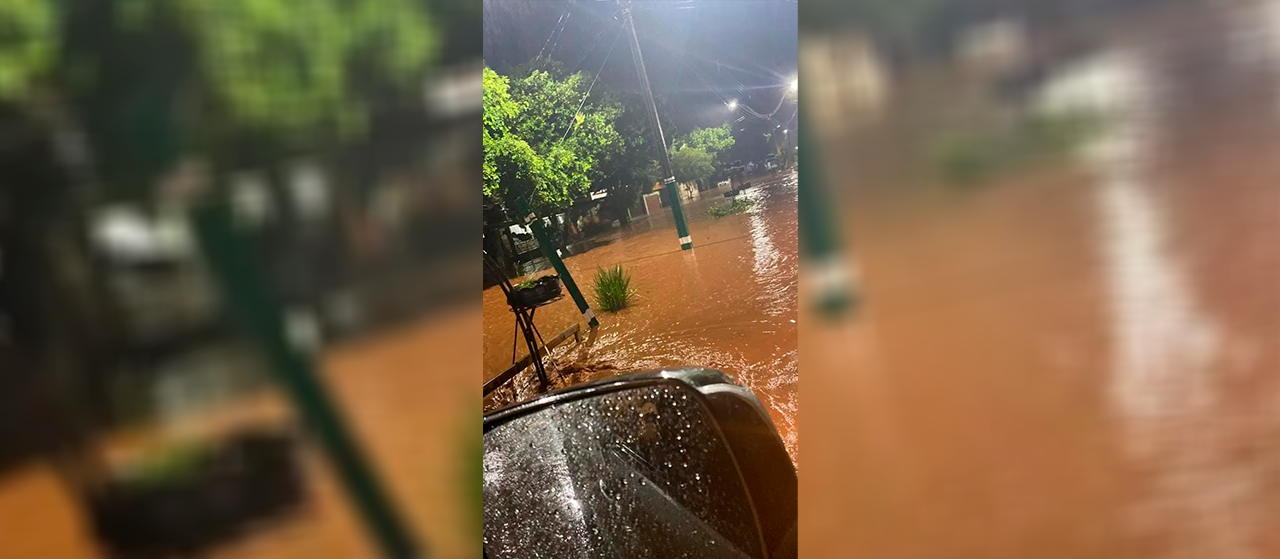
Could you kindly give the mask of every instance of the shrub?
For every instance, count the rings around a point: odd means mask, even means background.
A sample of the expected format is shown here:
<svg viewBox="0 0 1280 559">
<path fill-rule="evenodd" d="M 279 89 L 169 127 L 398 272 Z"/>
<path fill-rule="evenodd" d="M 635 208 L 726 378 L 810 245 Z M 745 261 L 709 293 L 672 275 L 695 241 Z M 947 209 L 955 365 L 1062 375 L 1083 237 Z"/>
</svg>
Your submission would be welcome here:
<svg viewBox="0 0 1280 559">
<path fill-rule="evenodd" d="M 752 202 L 741 198 L 735 198 L 731 203 L 716 206 L 712 206 L 709 210 L 710 214 L 717 219 L 726 216 L 742 213 L 748 210 L 752 207 Z"/>
<path fill-rule="evenodd" d="M 931 153 L 934 168 L 938 169 L 943 179 L 951 183 L 968 184 L 986 181 L 1027 169 L 1035 165 L 1053 161 L 1072 152 L 1098 132 L 1101 122 L 1093 115 L 1078 110 L 1055 113 L 1038 112 L 1018 117 L 1011 122 L 980 125 L 960 133 L 946 134 L 933 143 Z"/>
</svg>

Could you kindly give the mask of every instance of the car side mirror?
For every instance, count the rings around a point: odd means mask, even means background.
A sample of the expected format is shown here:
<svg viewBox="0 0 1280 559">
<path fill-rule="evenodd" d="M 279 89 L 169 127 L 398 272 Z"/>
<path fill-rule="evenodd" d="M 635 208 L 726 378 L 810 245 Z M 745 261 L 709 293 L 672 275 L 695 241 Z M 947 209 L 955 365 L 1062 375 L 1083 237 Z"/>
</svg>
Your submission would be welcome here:
<svg viewBox="0 0 1280 559">
<path fill-rule="evenodd" d="M 770 558 L 795 556 L 796 472 L 769 418 L 753 395 L 720 372 L 703 369 L 680 369 L 626 376 L 563 390 L 484 417 L 484 550 L 492 559 L 534 557 Z"/>
</svg>

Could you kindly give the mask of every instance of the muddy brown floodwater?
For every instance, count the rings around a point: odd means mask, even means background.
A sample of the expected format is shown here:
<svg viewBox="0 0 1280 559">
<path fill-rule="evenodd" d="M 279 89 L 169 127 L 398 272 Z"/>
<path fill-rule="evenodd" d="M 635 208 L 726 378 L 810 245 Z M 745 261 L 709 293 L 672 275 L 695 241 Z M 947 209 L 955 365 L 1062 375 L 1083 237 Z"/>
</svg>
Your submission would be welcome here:
<svg viewBox="0 0 1280 559">
<path fill-rule="evenodd" d="M 601 324 L 594 342 L 569 345 L 553 354 L 549 373 L 556 388 L 631 371 L 686 365 L 720 369 L 751 388 L 770 412 L 794 460 L 797 454 L 799 385 L 797 320 L 797 176 L 795 171 L 753 179 L 753 187 L 738 196 L 753 201 L 752 210 L 716 219 L 708 213 L 712 206 L 728 203 L 721 190 L 704 192 L 701 199 L 686 203 L 685 212 L 695 249 L 681 252 L 669 211 L 647 218 L 608 238 L 606 244 L 563 260 L 594 309 L 593 279 L 598 268 L 621 264 L 630 275 L 635 297 L 630 307 L 617 313 L 596 312 Z M 499 287 L 484 291 L 484 380 L 490 379 L 511 365 L 515 322 Z M 571 299 L 567 297 L 536 312 L 535 323 L 547 339 L 582 319 Z M 501 389 L 485 404 L 488 409 L 537 395 L 537 376 L 530 369 Z M 528 353 L 521 345 L 516 359 Z"/>
<path fill-rule="evenodd" d="M 805 537 L 843 542 L 841 555 L 878 558 L 1263 559 L 1280 556 L 1280 230 L 1280 1 L 1226 2 L 1181 5 L 1137 22 L 1053 76 L 1044 94 L 1055 103 L 1082 103 L 1106 114 L 1106 126 L 1075 162 L 956 193 L 904 180 L 856 180 L 849 206 L 866 301 L 861 317 L 839 330 L 805 331 L 806 369 L 853 364 L 805 402 L 809 424 L 843 420 L 848 431 L 807 453 L 811 476 L 849 480 L 837 486 L 802 486 L 802 503 L 833 514 L 806 519 Z M 832 163 L 843 172 L 859 171 L 857 153 Z"/>
</svg>

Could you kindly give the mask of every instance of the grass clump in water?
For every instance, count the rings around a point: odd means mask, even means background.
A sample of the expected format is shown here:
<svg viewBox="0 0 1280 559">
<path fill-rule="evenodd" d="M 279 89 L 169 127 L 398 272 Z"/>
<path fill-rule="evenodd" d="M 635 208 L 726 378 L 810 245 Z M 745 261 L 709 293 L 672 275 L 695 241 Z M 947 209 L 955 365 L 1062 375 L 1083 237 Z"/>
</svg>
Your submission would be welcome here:
<svg viewBox="0 0 1280 559">
<path fill-rule="evenodd" d="M 712 206 L 709 210 L 710 214 L 717 219 L 726 216 L 742 213 L 750 209 L 754 205 L 750 201 L 740 198 L 734 198 L 731 203 L 716 206 Z"/>
<path fill-rule="evenodd" d="M 981 126 L 977 129 L 945 136 L 935 143 L 932 152 L 933 165 L 947 182 L 969 185 L 992 180 L 1066 155 L 1097 133 L 1100 123 L 1094 115 L 1078 111 L 1058 113 L 1036 113 L 1022 116 L 997 126 Z"/>
<path fill-rule="evenodd" d="M 629 287 L 630 277 L 623 269 L 621 264 L 609 269 L 599 268 L 595 277 L 595 292 L 598 306 L 603 310 L 609 312 L 617 312 L 629 306 L 632 292 Z"/>
</svg>

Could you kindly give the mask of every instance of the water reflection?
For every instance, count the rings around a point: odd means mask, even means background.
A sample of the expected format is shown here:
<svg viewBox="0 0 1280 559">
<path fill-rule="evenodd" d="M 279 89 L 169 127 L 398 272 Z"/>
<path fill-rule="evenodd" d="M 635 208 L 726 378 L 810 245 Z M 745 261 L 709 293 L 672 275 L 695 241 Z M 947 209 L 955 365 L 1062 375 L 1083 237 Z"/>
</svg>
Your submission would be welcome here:
<svg viewBox="0 0 1280 559">
<path fill-rule="evenodd" d="M 1230 460 L 1223 438 L 1213 431 L 1226 411 L 1219 388 L 1223 371 L 1225 327 L 1198 296 L 1190 272 L 1172 233 L 1174 226 L 1166 198 L 1170 191 L 1157 170 L 1165 102 L 1160 80 L 1151 60 L 1137 50 L 1120 50 L 1093 58 L 1053 85 L 1054 103 L 1082 106 L 1105 115 L 1110 128 L 1086 150 L 1085 159 L 1098 181 L 1095 194 L 1113 348 L 1109 395 L 1122 437 L 1121 446 L 1134 465 L 1146 474 L 1129 517 L 1138 536 L 1180 534 L 1176 545 L 1162 551 L 1165 557 L 1222 558 L 1250 557 L 1256 517 L 1244 514 L 1259 483 L 1247 463 Z"/>
</svg>

